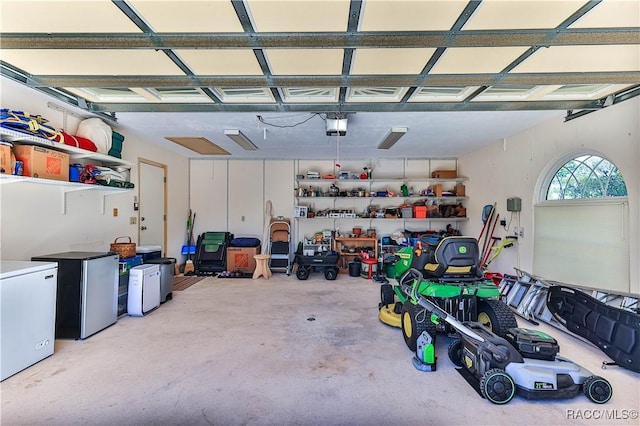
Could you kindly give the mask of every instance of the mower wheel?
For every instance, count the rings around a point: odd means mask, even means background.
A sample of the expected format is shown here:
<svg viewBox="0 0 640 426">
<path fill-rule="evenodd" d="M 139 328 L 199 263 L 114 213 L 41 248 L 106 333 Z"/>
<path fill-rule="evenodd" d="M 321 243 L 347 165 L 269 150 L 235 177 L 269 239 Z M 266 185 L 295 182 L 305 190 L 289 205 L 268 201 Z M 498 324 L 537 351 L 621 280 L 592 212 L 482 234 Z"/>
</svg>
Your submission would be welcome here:
<svg viewBox="0 0 640 426">
<path fill-rule="evenodd" d="M 462 342 L 459 338 L 452 341 L 448 348 L 448 355 L 450 359 L 456 367 L 463 367 L 462 354 Z"/>
<path fill-rule="evenodd" d="M 505 303 L 499 300 L 481 300 L 478 306 L 478 322 L 482 323 L 485 327 L 500 337 L 504 337 L 510 328 L 518 327 L 514 313 L 511 310 Z"/>
<path fill-rule="evenodd" d="M 330 268 L 325 270 L 324 275 L 326 280 L 334 280 L 336 279 L 338 275 L 338 271 L 336 269 Z"/>
<path fill-rule="evenodd" d="M 405 343 L 411 351 L 415 352 L 417 348 L 417 340 L 423 331 L 427 331 L 431 336 L 434 344 L 436 339 L 436 326 L 431 322 L 429 312 L 422 307 L 413 304 L 408 300 L 403 304 L 401 316 L 401 326 Z"/>
<path fill-rule="evenodd" d="M 497 404 L 506 404 L 515 396 L 516 390 L 515 384 L 512 378 L 502 369 L 495 368 L 489 370 L 484 373 L 480 381 L 480 390 L 483 397 L 487 399 L 492 403 Z"/>
<path fill-rule="evenodd" d="M 382 284 L 380 288 L 381 290 L 380 289 L 381 300 L 380 307 L 388 305 L 393 304 L 395 299 L 395 293 L 391 284 Z"/>
<path fill-rule="evenodd" d="M 587 398 L 593 402 L 599 404 L 603 404 L 607 402 L 611 399 L 612 395 L 612 388 L 609 382 L 605 379 L 599 376 L 592 375 L 586 378 L 583 384 L 583 391 Z"/>
<path fill-rule="evenodd" d="M 300 280 L 307 280 L 309 276 L 310 272 L 306 267 L 299 267 L 296 273 L 297 278 Z"/>
</svg>

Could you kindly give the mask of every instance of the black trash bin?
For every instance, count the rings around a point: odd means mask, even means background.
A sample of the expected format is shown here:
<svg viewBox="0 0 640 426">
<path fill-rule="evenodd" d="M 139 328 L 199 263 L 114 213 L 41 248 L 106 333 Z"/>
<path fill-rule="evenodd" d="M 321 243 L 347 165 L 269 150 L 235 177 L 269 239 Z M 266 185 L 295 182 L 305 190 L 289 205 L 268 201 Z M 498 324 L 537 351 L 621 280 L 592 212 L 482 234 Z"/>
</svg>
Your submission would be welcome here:
<svg viewBox="0 0 640 426">
<path fill-rule="evenodd" d="M 348 264 L 349 268 L 349 276 L 354 277 L 359 277 L 361 272 L 361 262 L 351 262 Z"/>
<path fill-rule="evenodd" d="M 160 264 L 160 280 L 161 302 L 162 304 L 168 300 L 172 299 L 173 282 L 175 270 L 176 258 L 167 258 L 159 257 L 161 258 L 148 259 L 143 263 L 152 264 Z"/>
</svg>

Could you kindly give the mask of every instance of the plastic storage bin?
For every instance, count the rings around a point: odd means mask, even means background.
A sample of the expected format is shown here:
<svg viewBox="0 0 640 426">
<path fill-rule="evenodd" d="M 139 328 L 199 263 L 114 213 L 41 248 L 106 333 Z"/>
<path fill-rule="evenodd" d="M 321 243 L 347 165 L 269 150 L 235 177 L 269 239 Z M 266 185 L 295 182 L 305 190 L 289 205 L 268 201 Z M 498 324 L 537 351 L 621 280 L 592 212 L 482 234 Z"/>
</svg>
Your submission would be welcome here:
<svg viewBox="0 0 640 426">
<path fill-rule="evenodd" d="M 401 217 L 404 218 L 413 218 L 413 208 L 411 207 L 403 207 L 401 210 Z"/>
<path fill-rule="evenodd" d="M 154 259 L 161 258 L 161 246 L 156 246 L 151 245 L 147 246 L 136 246 L 136 254 L 142 256 L 143 263 L 148 263 L 149 260 Z"/>
</svg>

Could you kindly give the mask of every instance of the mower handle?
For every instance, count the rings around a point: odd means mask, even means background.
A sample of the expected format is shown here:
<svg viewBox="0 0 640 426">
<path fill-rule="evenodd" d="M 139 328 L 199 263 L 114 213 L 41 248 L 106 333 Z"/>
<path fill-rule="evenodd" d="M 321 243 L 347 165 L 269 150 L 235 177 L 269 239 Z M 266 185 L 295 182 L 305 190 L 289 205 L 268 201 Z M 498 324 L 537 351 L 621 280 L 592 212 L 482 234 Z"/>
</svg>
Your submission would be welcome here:
<svg viewBox="0 0 640 426">
<path fill-rule="evenodd" d="M 500 362 L 504 361 L 508 358 L 508 354 L 506 350 L 497 346 L 488 340 L 481 336 L 428 299 L 417 293 L 417 286 L 410 286 L 405 284 L 402 289 L 404 293 L 408 295 L 409 298 L 414 300 L 421 306 L 429 311 L 439 319 L 445 321 L 453 327 L 459 332 L 480 343 L 485 344 L 495 358 Z"/>
</svg>

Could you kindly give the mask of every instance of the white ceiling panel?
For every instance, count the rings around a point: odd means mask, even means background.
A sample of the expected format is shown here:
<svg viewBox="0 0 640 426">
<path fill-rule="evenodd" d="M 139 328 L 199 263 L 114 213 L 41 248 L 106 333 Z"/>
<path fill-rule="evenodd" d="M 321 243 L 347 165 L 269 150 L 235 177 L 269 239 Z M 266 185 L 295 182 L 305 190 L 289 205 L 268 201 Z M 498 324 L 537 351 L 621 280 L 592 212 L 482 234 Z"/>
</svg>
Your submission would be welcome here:
<svg viewBox="0 0 640 426">
<path fill-rule="evenodd" d="M 248 0 L 247 4 L 255 30 L 261 32 L 319 32 L 346 31 L 349 12 L 349 0 L 312 1 L 314 0 L 299 1 Z"/>
<path fill-rule="evenodd" d="M 139 28 L 109 0 L 73 1 L 50 1 L 1 0 L 0 5 L 0 27 L 3 32 L 44 32 L 48 33 L 79 32 L 91 33 L 102 32 L 140 32 Z"/>
<path fill-rule="evenodd" d="M 347 90 L 346 99 L 347 102 L 399 102 L 407 91 L 407 88 L 385 87 L 374 87 L 368 88 L 352 87 Z"/>
<path fill-rule="evenodd" d="M 215 87 L 213 90 L 224 103 L 250 103 L 263 104 L 274 103 L 275 100 L 269 88 L 261 87 L 244 87 L 240 88 L 234 87 Z"/>
<path fill-rule="evenodd" d="M 586 0 L 539 0 L 529 1 L 483 0 L 470 19 L 464 26 L 465 30 L 513 29 L 555 28 L 584 4 Z"/>
<path fill-rule="evenodd" d="M 439 30 L 444 31 L 450 29 L 466 6 L 467 1 L 449 0 L 407 1 L 373 0 L 363 2 L 364 7 L 361 16 L 361 24 L 359 30 L 364 31 L 418 31 Z"/>
<path fill-rule="evenodd" d="M 407 102 L 459 102 L 463 101 L 475 91 L 478 87 L 474 86 L 464 87 L 431 87 L 428 86 L 424 87 L 418 87 L 411 96 Z"/>
<path fill-rule="evenodd" d="M 640 27 L 640 1 L 636 0 L 604 0 L 568 28 L 596 28 L 619 27 Z"/>
<path fill-rule="evenodd" d="M 225 75 L 229 74 L 236 75 L 262 75 L 261 69 L 252 50 L 177 50 L 175 51 L 196 74 L 211 75 Z"/>
<path fill-rule="evenodd" d="M 553 100 L 570 98 L 571 99 L 595 99 L 605 97 L 618 91 L 624 90 L 626 86 L 624 85 L 601 85 L 596 84 L 592 85 L 568 85 L 557 87 L 542 96 L 542 99 L 548 99 Z"/>
<path fill-rule="evenodd" d="M 231 2 L 215 1 L 182 1 L 178 2 L 137 0 L 129 0 L 130 4 L 144 17 L 146 22 L 157 32 L 242 32 L 243 30 Z"/>
<path fill-rule="evenodd" d="M 83 88 L 65 88 L 66 90 L 92 102 L 132 102 L 136 103 L 147 102 L 150 100 L 134 89 L 126 88 L 89 88 L 91 89 Z"/>
<path fill-rule="evenodd" d="M 448 48 L 431 70 L 431 74 L 441 74 L 496 73 L 501 71 L 528 49 L 524 47 L 480 47 L 476 48 Z"/>
<path fill-rule="evenodd" d="M 310 87 L 306 88 L 283 88 L 282 91 L 283 98 L 285 102 L 295 103 L 316 102 L 320 103 L 325 102 L 334 102 L 338 101 L 338 88 L 312 88 Z"/>
<path fill-rule="evenodd" d="M 46 50 L 34 49 L 32 50 L 0 50 L 0 55 L 2 59 L 32 74 L 49 75 L 75 75 L 82 74 L 105 75 L 185 75 L 162 51 L 144 50 Z"/>
<path fill-rule="evenodd" d="M 435 49 L 429 48 L 394 48 L 390 49 L 357 49 L 354 54 L 351 72 L 356 75 L 375 74 L 419 74 L 435 51 Z"/>
<path fill-rule="evenodd" d="M 266 49 L 265 54 L 270 66 L 273 75 L 339 75 L 342 71 L 342 65 L 344 53 L 342 49 Z"/>
<path fill-rule="evenodd" d="M 518 73 L 549 72 L 560 69 L 564 72 L 589 72 L 640 71 L 640 45 L 612 45 L 610 46 L 557 46 L 540 49 L 512 71 Z"/>
</svg>

